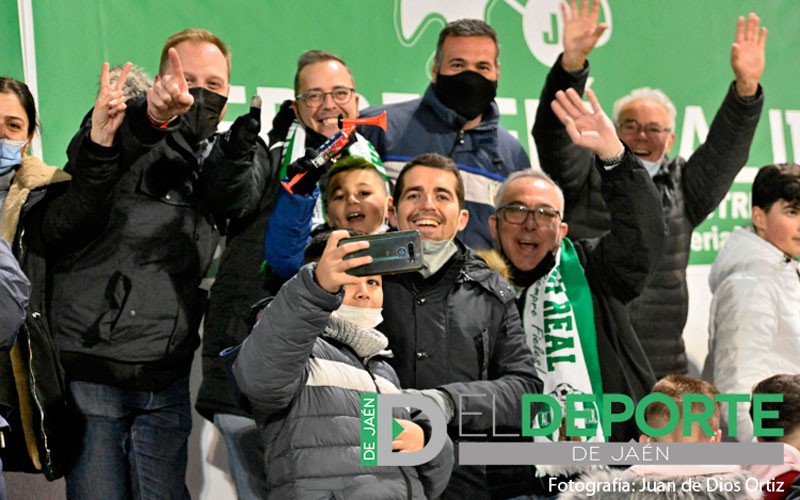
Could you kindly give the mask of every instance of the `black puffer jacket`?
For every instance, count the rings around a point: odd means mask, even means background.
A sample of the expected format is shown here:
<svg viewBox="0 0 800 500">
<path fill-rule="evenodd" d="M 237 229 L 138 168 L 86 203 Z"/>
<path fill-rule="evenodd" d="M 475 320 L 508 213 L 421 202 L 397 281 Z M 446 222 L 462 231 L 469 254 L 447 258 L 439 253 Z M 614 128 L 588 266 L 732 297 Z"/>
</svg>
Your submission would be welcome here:
<svg viewBox="0 0 800 500">
<path fill-rule="evenodd" d="M 252 154 L 234 162 L 226 159 L 217 146 L 212 148 L 200 167 L 194 150 L 179 131 L 180 118 L 164 129 L 153 126 L 145 115 L 146 102 L 143 97 L 129 101 L 125 119 L 116 135 L 115 147 L 119 154 L 109 210 L 97 209 L 95 225 L 98 234 L 86 234 L 86 226 L 75 226 L 73 237 L 65 243 L 54 270 L 51 317 L 63 364 L 69 378 L 110 385 L 129 390 L 161 390 L 188 374 L 193 352 L 199 343 L 198 327 L 205 308 L 205 292 L 198 287 L 213 257 L 219 237 L 216 221 L 244 216 L 258 194 L 251 187 L 257 172 L 250 168 Z M 84 125 L 68 151 L 70 161 L 64 169 L 77 175 L 83 168 L 78 158 L 91 128 Z M 226 177 L 219 169 L 236 174 Z"/>
<path fill-rule="evenodd" d="M 261 299 L 271 294 L 261 276 L 261 270 L 263 259 L 264 233 L 276 199 L 276 191 L 280 186 L 277 176 L 280 165 L 282 142 L 268 150 L 262 142 L 256 146 L 259 151 L 255 158 L 253 167 L 261 173 L 255 185 L 262 192 L 255 211 L 243 217 L 230 220 L 225 239 L 225 247 L 214 282 L 211 288 L 203 329 L 202 358 L 203 379 L 199 390 L 195 407 L 200 414 L 212 422 L 216 412 L 246 416 L 251 416 L 241 405 L 232 391 L 225 360 L 219 354 L 223 350 L 240 344 L 250 332 L 252 324 L 250 320 L 251 306 Z"/>
<path fill-rule="evenodd" d="M 387 276 L 384 280 L 384 321 L 379 327 L 387 336 L 395 356 L 392 362 L 400 378 L 401 386 L 419 389 L 437 388 L 446 392 L 456 404 L 457 413 L 449 428 L 452 439 L 458 442 L 460 433 L 492 433 L 494 428 L 521 429 L 521 394 L 541 392 L 542 382 L 536 375 L 532 354 L 526 344 L 515 302 L 514 290 L 500 275 L 492 271 L 459 241 L 455 239 L 460 250 L 436 274 L 427 279 L 416 273 Z M 446 498 L 489 498 L 485 466 L 457 466 L 445 495 Z M 486 395 L 482 397 L 468 397 L 476 394 Z"/>
<path fill-rule="evenodd" d="M 444 490 L 453 465 L 452 444 L 449 440 L 434 461 L 415 467 L 359 466 L 360 434 L 359 398 L 362 393 L 399 393 L 396 375 L 385 359 L 386 352 L 373 349 L 363 358 L 351 346 L 324 335 L 332 313 L 341 303 L 342 294 L 331 294 L 319 287 L 314 278 L 314 264 L 304 267 L 282 288 L 250 335 L 243 343 L 234 367 L 237 382 L 252 404 L 266 444 L 266 472 L 271 499 L 304 499 L 331 498 L 352 500 L 435 498 Z M 397 408 L 394 418 L 412 419 L 406 410 Z M 418 414 L 413 420 L 424 428 L 430 426 Z"/>
<path fill-rule="evenodd" d="M 764 100 L 761 88 L 753 99 L 740 98 L 732 84 L 710 127 L 706 142 L 697 149 L 688 161 L 680 157 L 665 161 L 653 179 L 661 198 L 663 212 L 669 231 L 662 260 L 652 273 L 645 288 L 637 299 L 628 305 L 631 319 L 657 378 L 673 372 L 686 374 L 688 367 L 682 335 L 688 312 L 688 293 L 686 279 L 692 232 L 722 201 L 737 174 L 745 164 Z M 594 166 L 593 154 L 573 144 L 562 125 L 549 106 L 558 90 L 573 88 L 582 94 L 588 77 L 588 64 L 581 72 L 570 74 L 563 69 L 560 57 L 549 73 L 542 91 L 535 124 L 532 131 L 537 147 L 542 168 L 558 182 L 565 195 L 565 221 L 570 224 L 570 239 L 596 238 L 610 229 L 610 213 L 601 195 L 601 178 Z"/>
</svg>

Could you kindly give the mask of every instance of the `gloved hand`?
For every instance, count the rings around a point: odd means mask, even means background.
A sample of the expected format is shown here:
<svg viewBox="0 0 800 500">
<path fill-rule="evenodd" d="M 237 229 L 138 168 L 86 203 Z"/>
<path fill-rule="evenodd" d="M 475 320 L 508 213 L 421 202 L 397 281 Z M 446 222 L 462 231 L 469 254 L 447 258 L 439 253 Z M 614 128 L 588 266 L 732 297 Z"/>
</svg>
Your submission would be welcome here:
<svg viewBox="0 0 800 500">
<path fill-rule="evenodd" d="M 239 116 L 221 139 L 220 146 L 227 157 L 233 160 L 237 160 L 242 158 L 252 151 L 256 144 L 258 135 L 261 128 L 261 98 L 256 95 L 251 100 L 251 106 L 250 110 L 247 114 Z"/>
<path fill-rule="evenodd" d="M 294 177 L 305 172 L 305 174 L 297 183 L 292 186 L 292 192 L 296 194 L 305 195 L 310 195 L 314 190 L 320 178 L 331 166 L 330 160 L 317 169 L 310 161 L 318 155 L 315 150 L 311 148 L 307 148 L 304 156 L 287 166 L 287 176 L 290 183 Z"/>
<path fill-rule="evenodd" d="M 272 122 L 272 130 L 270 130 L 268 134 L 269 144 L 273 144 L 276 142 L 285 140 L 287 138 L 289 130 L 296 117 L 293 109 L 291 100 L 285 100 L 281 105 Z"/>
</svg>

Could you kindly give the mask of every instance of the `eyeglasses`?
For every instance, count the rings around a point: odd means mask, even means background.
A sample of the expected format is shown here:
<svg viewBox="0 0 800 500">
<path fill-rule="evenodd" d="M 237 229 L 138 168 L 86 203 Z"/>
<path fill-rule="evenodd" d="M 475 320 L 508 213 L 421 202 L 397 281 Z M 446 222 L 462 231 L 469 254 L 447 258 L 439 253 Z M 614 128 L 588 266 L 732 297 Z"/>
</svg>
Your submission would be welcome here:
<svg viewBox="0 0 800 500">
<path fill-rule="evenodd" d="M 317 107 L 323 103 L 326 95 L 330 95 L 335 103 L 342 105 L 349 103 L 355 91 L 353 88 L 341 87 L 336 87 L 330 92 L 324 92 L 320 90 L 312 90 L 296 96 L 296 99 L 301 100 L 309 107 Z"/>
<path fill-rule="evenodd" d="M 671 131 L 671 128 L 664 128 L 655 123 L 651 123 L 644 125 L 639 124 L 636 120 L 627 120 L 619 125 L 620 132 L 629 135 L 637 135 L 643 131 L 648 138 L 659 138 L 663 133 Z"/>
<path fill-rule="evenodd" d="M 507 205 L 498 208 L 497 212 L 502 214 L 503 220 L 508 223 L 518 225 L 523 225 L 527 220 L 530 213 L 534 216 L 534 220 L 537 226 L 552 226 L 561 216 L 560 212 L 554 208 L 544 207 L 529 209 L 522 205 Z"/>
</svg>

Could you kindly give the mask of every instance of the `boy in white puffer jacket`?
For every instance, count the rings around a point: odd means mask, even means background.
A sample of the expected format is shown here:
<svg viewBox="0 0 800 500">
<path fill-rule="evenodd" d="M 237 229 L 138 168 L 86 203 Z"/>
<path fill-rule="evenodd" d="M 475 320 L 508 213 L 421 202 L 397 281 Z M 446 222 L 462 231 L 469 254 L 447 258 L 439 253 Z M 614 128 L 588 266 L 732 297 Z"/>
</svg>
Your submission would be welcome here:
<svg viewBox="0 0 800 500">
<path fill-rule="evenodd" d="M 765 166 L 759 170 L 752 187 L 752 228 L 736 228 L 715 260 L 709 279 L 713 295 L 709 323 L 709 352 L 704 369 L 703 378 L 712 382 L 724 393 L 749 393 L 757 382 L 774 374 L 800 372 L 800 264 L 797 259 L 800 254 L 800 165 L 791 163 Z M 737 425 L 737 440 L 749 443 L 753 438 L 753 427 L 748 412 L 749 404 L 738 406 Z"/>
</svg>

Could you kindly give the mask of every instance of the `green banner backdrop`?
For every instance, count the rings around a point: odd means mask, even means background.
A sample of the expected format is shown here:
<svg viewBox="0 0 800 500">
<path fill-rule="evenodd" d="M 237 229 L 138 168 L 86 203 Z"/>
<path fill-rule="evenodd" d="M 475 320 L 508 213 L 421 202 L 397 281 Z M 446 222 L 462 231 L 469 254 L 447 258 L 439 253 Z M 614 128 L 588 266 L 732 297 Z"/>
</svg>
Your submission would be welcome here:
<svg viewBox="0 0 800 500">
<path fill-rule="evenodd" d="M 64 164 L 66 145 L 94 99 L 101 63 L 107 59 L 113 66 L 129 59 L 155 74 L 162 43 L 170 34 L 190 26 L 208 28 L 227 42 L 233 53 L 232 92 L 228 119 L 246 111 L 247 96 L 258 92 L 266 101 L 264 121 L 268 124 L 276 104 L 290 96 L 297 55 L 314 47 L 337 53 L 351 65 L 363 103 L 378 104 L 419 95 L 425 89 L 438 32 L 446 21 L 464 17 L 480 17 L 494 26 L 501 39 L 501 78 L 498 92 L 503 124 L 532 152 L 531 127 L 543 78 L 560 50 L 558 0 L 304 0 L 300 1 L 240 0 L 231 2 L 140 0 L 135 1 L 34 0 L 32 8 L 36 55 L 35 73 L 41 117 L 44 160 L 54 165 Z M 800 105 L 797 101 L 794 76 L 800 69 L 793 59 L 799 45 L 800 3 L 795 0 L 671 0 L 664 2 L 633 0 L 602 0 L 603 16 L 612 26 L 590 58 L 593 78 L 591 84 L 608 112 L 614 100 L 640 85 L 660 88 L 673 98 L 678 109 L 677 140 L 670 155 L 688 155 L 702 140 L 732 78 L 730 51 L 737 16 L 756 11 L 769 29 L 766 70 L 763 80 L 767 100 L 748 163 L 753 166 L 800 157 Z M 751 172 L 735 185 L 730 199 L 697 230 L 693 244 L 692 264 L 710 263 L 733 225 L 743 224 L 748 219 L 747 194 Z M 17 1 L 0 0 L 4 14 L 0 42 L 6 50 L 0 55 L 2 73 L 22 78 L 21 46 L 17 21 Z"/>
</svg>

